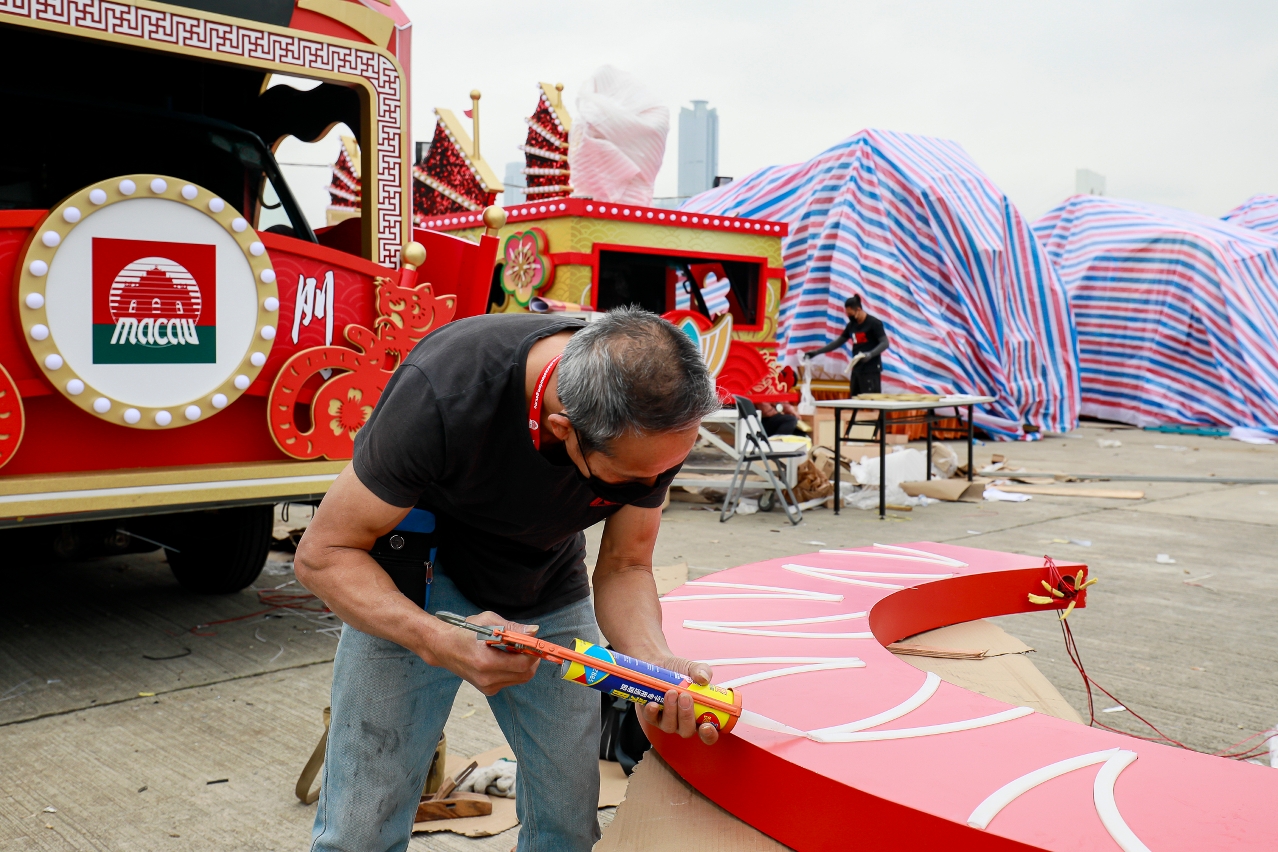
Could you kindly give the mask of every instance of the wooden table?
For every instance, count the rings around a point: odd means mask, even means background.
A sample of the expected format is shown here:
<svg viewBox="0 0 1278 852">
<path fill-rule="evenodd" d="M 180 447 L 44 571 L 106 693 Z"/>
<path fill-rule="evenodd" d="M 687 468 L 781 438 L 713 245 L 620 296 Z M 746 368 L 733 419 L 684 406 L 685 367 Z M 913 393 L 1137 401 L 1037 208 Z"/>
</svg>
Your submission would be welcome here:
<svg viewBox="0 0 1278 852">
<path fill-rule="evenodd" d="M 926 423 L 927 433 L 927 451 L 926 464 L 927 478 L 930 479 L 933 432 L 933 425 L 945 418 L 936 413 L 937 409 L 954 409 L 955 415 L 962 419 L 958 409 L 965 407 L 967 411 L 966 423 L 968 458 L 968 481 L 973 479 L 973 410 L 975 405 L 995 402 L 994 397 L 973 395 L 950 395 L 936 400 L 846 399 L 816 401 L 816 407 L 833 409 L 835 421 L 834 513 L 838 515 L 842 501 L 840 486 L 841 472 L 841 444 L 856 440 L 841 435 L 841 413 L 846 410 L 854 412 L 848 428 L 856 423 L 855 412 L 862 410 L 878 410 L 877 424 L 880 454 L 879 511 L 881 520 L 886 515 L 886 428 L 889 423 L 902 424 Z M 888 418 L 888 412 L 924 410 L 923 417 Z"/>
</svg>

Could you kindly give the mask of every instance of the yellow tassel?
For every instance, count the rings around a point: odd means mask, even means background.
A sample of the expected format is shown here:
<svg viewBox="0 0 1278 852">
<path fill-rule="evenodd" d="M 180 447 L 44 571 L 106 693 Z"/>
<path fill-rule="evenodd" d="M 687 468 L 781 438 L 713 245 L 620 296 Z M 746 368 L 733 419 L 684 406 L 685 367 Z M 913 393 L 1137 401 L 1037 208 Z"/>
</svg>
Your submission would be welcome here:
<svg viewBox="0 0 1278 852">
<path fill-rule="evenodd" d="M 1039 605 L 1045 605 L 1053 603 L 1053 599 L 1050 597 L 1042 596 L 1030 593 L 1028 595 L 1028 600 L 1032 603 Z"/>
<path fill-rule="evenodd" d="M 1071 600 L 1065 609 L 1060 616 L 1059 620 L 1064 621 L 1073 610 L 1075 607 L 1075 601 Z"/>
<path fill-rule="evenodd" d="M 1075 589 L 1079 589 L 1083 586 L 1084 578 L 1084 571 L 1080 570 L 1077 575 L 1075 579 Z"/>
<path fill-rule="evenodd" d="M 1098 578 L 1089 579 L 1079 587 L 1080 591 L 1098 582 Z"/>
</svg>

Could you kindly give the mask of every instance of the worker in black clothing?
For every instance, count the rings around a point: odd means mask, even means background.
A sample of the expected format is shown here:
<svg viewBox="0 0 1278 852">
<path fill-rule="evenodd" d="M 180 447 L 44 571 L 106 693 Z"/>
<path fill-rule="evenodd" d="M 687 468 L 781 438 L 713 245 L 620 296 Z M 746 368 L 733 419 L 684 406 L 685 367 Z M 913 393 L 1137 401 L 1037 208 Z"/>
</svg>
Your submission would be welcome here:
<svg viewBox="0 0 1278 852">
<path fill-rule="evenodd" d="M 850 395 L 854 397 L 862 393 L 881 393 L 881 355 L 890 346 L 882 321 L 868 314 L 863 308 L 860 295 L 853 295 L 845 301 L 845 310 L 849 321 L 838 338 L 821 348 L 807 352 L 803 357 L 805 361 L 818 355 L 834 351 L 851 341 L 853 355 L 850 365 Z"/>
</svg>

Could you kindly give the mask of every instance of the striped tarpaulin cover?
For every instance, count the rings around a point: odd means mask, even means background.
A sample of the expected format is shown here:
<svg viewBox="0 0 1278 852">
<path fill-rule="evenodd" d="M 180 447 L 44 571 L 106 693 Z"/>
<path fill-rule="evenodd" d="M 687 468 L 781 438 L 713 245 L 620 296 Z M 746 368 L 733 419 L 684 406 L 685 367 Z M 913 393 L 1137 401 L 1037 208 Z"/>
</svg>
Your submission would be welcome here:
<svg viewBox="0 0 1278 852">
<path fill-rule="evenodd" d="M 1257 194 L 1222 217 L 1226 221 L 1260 231 L 1278 237 L 1278 196 L 1267 194 Z"/>
<path fill-rule="evenodd" d="M 1067 286 L 1078 332 L 1083 413 L 1137 425 L 1174 424 L 1252 428 L 1278 432 L 1278 240 L 1253 230 L 1183 210 L 1095 196 L 1074 196 L 1036 222 L 1033 227 Z"/>
<path fill-rule="evenodd" d="M 842 303 L 850 294 L 861 294 L 867 311 L 883 320 L 892 344 L 884 356 L 885 391 L 989 394 L 998 400 L 978 416 L 978 423 L 998 438 L 1024 437 L 1022 423 L 1052 432 L 1075 428 L 1079 410 L 1075 334 L 1063 286 L 1018 211 L 957 143 L 945 139 L 866 129 L 833 146 L 805 164 L 767 168 L 687 201 L 685 210 L 785 221 L 791 226 L 783 250 L 789 289 L 781 307 L 778 341 L 782 361 L 793 365 L 802 352 L 822 345 L 837 336 L 846 322 Z"/>
</svg>

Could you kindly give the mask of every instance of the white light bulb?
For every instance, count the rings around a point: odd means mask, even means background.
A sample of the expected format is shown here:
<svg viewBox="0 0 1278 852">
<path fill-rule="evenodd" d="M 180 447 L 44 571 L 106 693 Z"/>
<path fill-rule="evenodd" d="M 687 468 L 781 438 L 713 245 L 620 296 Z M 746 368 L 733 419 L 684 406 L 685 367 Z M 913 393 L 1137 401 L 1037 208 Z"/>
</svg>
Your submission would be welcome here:
<svg viewBox="0 0 1278 852">
<path fill-rule="evenodd" d="M 236 376 L 234 380 L 234 385 L 237 389 L 242 391 L 247 389 L 251 383 L 251 381 L 248 376 L 240 374 Z"/>
<path fill-rule="evenodd" d="M 263 303 L 264 309 L 268 312 L 274 312 L 278 310 L 279 306 L 279 301 L 276 297 L 270 296 L 265 299 Z"/>
<path fill-rule="evenodd" d="M 202 413 L 202 412 L 199 406 L 193 404 L 187 406 L 184 411 L 184 415 L 188 421 L 193 421 L 198 420 Z"/>
<path fill-rule="evenodd" d="M 253 352 L 249 360 L 254 367 L 261 367 L 266 363 L 267 358 L 265 354 L 261 352 Z"/>
<path fill-rule="evenodd" d="M 63 212 L 63 218 L 67 223 L 74 224 L 79 222 L 81 218 L 81 212 L 77 207 L 72 206 L 67 208 Z"/>
<path fill-rule="evenodd" d="M 155 423 L 161 427 L 169 425 L 172 421 L 172 416 L 168 411 L 163 410 L 155 412 L 154 419 Z"/>
<path fill-rule="evenodd" d="M 261 256 L 265 251 L 265 247 L 261 241 L 254 241 L 249 248 L 249 253 L 256 257 Z"/>
<path fill-rule="evenodd" d="M 43 295 L 36 292 L 32 292 L 27 295 L 25 299 L 25 303 L 28 308 L 34 310 L 41 308 L 45 302 Z"/>
<path fill-rule="evenodd" d="M 194 200 L 198 194 L 198 189 L 192 185 L 188 184 L 183 186 L 181 193 L 182 197 L 187 200 L 190 201 Z"/>
<path fill-rule="evenodd" d="M 259 276 L 262 282 L 268 284 L 276 282 L 276 274 L 273 269 L 268 268 L 261 271 L 260 276 Z"/>
<path fill-rule="evenodd" d="M 124 412 L 123 417 L 124 421 L 129 424 L 137 424 L 141 418 L 141 413 L 135 408 L 129 408 Z"/>
<path fill-rule="evenodd" d="M 212 396 L 210 401 L 212 406 L 216 409 L 223 409 L 228 403 L 227 396 L 221 393 L 217 393 Z"/>
<path fill-rule="evenodd" d="M 167 182 L 163 179 L 157 177 L 151 181 L 150 186 L 151 191 L 156 194 L 163 194 L 167 189 Z"/>
<path fill-rule="evenodd" d="M 104 397 L 99 397 L 94 400 L 93 405 L 94 411 L 100 414 L 104 414 L 110 411 L 111 407 L 111 401 Z"/>
<path fill-rule="evenodd" d="M 32 275 L 36 277 L 43 277 L 48 271 L 48 264 L 42 260 L 34 260 L 29 266 L 29 270 Z"/>
<path fill-rule="evenodd" d="M 131 196 L 136 190 L 136 186 L 135 182 L 129 179 L 125 179 L 120 182 L 118 188 L 122 195 Z"/>
<path fill-rule="evenodd" d="M 232 229 L 236 232 L 242 232 L 247 229 L 247 221 L 242 217 L 236 217 L 231 224 Z"/>
<path fill-rule="evenodd" d="M 216 197 L 209 200 L 208 205 L 211 212 L 215 213 L 221 213 L 225 208 L 225 202 L 221 199 Z"/>
<path fill-rule="evenodd" d="M 66 390 L 68 394 L 75 396 L 83 393 L 85 387 L 84 382 L 77 378 L 75 379 L 71 379 L 66 385 Z"/>
<path fill-rule="evenodd" d="M 260 333 L 262 338 L 266 340 L 273 340 L 276 335 L 276 330 L 273 326 L 267 325 L 268 326 L 263 326 Z"/>
<path fill-rule="evenodd" d="M 52 353 L 44 358 L 44 365 L 48 370 L 53 371 L 60 370 L 64 363 L 62 356 L 56 353 Z"/>
<path fill-rule="evenodd" d="M 105 203 L 107 199 L 106 192 L 100 188 L 96 188 L 89 193 L 89 200 L 95 205 L 100 205 Z"/>
<path fill-rule="evenodd" d="M 41 240 L 44 245 L 51 248 L 55 247 L 61 242 L 61 236 L 55 231 L 50 230 L 43 233 Z"/>
<path fill-rule="evenodd" d="M 42 341 L 48 338 L 49 334 L 49 330 L 47 326 L 43 324 L 36 324 L 31 327 L 29 332 L 31 337 L 37 341 Z"/>
</svg>

